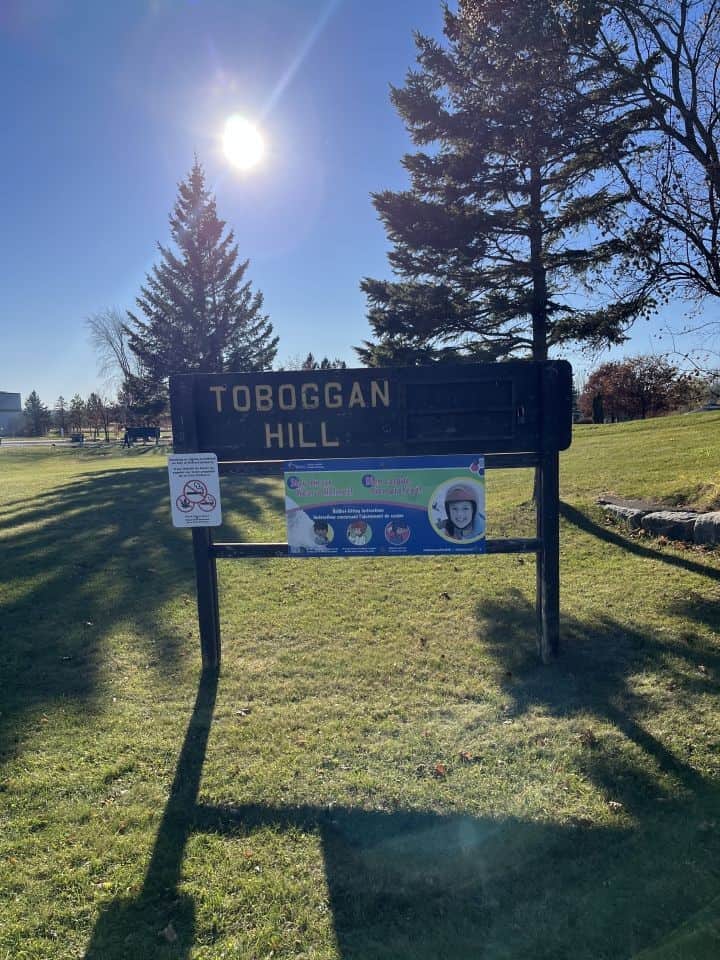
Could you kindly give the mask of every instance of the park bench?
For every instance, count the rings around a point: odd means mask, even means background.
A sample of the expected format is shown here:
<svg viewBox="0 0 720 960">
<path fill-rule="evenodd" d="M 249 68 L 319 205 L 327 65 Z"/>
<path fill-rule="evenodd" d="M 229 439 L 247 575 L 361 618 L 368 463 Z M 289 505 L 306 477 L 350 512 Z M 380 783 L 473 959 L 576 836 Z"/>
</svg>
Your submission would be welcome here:
<svg viewBox="0 0 720 960">
<path fill-rule="evenodd" d="M 136 427 L 126 427 L 125 442 L 131 444 L 136 441 L 142 440 L 144 442 L 153 441 L 157 444 L 160 438 L 160 428 L 156 426 L 140 426 Z"/>
</svg>

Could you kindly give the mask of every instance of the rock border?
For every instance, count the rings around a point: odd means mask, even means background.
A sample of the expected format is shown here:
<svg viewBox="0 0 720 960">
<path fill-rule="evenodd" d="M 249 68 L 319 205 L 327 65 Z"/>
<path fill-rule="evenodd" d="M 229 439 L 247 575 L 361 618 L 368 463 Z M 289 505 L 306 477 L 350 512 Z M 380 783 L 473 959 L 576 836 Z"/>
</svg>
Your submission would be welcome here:
<svg viewBox="0 0 720 960">
<path fill-rule="evenodd" d="M 655 536 L 710 547 L 720 546 L 720 511 L 701 513 L 683 510 L 670 510 L 638 501 L 623 500 L 615 497 L 600 497 L 597 501 L 605 512 L 624 525 L 633 533 L 641 529 Z"/>
</svg>

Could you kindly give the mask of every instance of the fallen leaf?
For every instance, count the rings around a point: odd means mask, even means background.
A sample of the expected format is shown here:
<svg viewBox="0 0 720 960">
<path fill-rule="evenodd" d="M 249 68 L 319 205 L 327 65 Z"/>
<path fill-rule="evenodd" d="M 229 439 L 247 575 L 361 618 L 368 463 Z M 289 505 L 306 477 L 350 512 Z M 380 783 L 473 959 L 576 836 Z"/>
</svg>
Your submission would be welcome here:
<svg viewBox="0 0 720 960">
<path fill-rule="evenodd" d="M 469 752 L 465 751 L 461 751 L 459 755 L 459 760 L 460 758 L 461 763 L 468 764 L 472 763 L 474 758 Z"/>
<path fill-rule="evenodd" d="M 437 763 L 433 770 L 433 776 L 440 779 L 447 777 L 447 767 L 441 763 Z"/>
<path fill-rule="evenodd" d="M 163 936 L 168 943 L 173 943 L 177 942 L 178 936 L 171 922 L 169 922 L 165 928 L 160 932 L 160 935 Z"/>
</svg>

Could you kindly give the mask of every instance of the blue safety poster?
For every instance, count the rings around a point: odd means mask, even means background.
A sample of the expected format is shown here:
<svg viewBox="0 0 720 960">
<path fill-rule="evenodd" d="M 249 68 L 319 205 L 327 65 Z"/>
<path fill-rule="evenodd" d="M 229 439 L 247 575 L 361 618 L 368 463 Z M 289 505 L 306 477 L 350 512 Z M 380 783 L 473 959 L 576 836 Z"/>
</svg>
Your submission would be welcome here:
<svg viewBox="0 0 720 960">
<path fill-rule="evenodd" d="M 353 556 L 481 553 L 485 551 L 485 482 L 483 457 L 474 455 L 449 455 L 443 456 L 289 461 L 284 464 L 286 508 L 289 551 L 291 556 Z"/>
</svg>

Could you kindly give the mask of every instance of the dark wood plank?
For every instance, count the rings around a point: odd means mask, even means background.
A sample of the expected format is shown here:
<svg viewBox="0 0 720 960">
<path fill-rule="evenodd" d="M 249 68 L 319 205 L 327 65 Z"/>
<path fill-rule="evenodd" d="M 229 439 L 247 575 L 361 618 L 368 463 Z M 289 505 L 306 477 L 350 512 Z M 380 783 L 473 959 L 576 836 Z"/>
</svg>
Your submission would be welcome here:
<svg viewBox="0 0 720 960">
<path fill-rule="evenodd" d="M 290 556 L 287 543 L 251 543 L 229 542 L 214 542 L 210 548 L 212 556 L 216 558 L 229 559 L 271 557 L 286 557 Z M 485 541 L 486 553 L 491 554 L 514 553 L 529 553 L 536 552 L 539 548 L 539 541 L 535 538 L 515 538 L 513 539 L 492 539 Z M 391 555 L 379 554 L 393 559 L 397 559 L 398 555 Z M 458 554 L 447 554 L 454 559 L 458 559 Z M 321 559 L 330 559 L 324 555 Z M 349 559 L 345 557 L 340 559 Z"/>
</svg>

